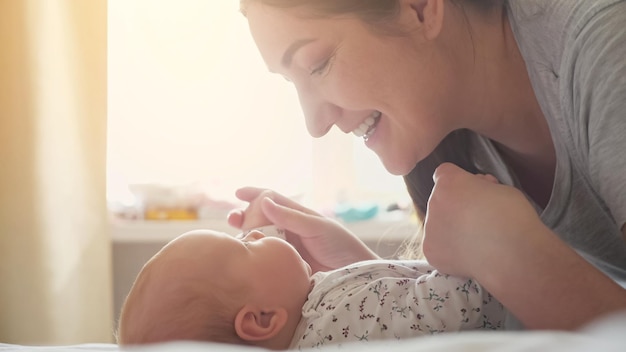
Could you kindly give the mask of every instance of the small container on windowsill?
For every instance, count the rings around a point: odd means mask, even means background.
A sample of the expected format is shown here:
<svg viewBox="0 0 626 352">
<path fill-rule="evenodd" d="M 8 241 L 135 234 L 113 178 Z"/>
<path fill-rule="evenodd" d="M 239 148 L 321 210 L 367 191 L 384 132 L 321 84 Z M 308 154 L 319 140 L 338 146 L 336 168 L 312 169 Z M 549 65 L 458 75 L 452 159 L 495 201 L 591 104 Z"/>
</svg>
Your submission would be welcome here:
<svg viewBox="0 0 626 352">
<path fill-rule="evenodd" d="M 195 209 L 177 208 L 158 208 L 149 208 L 144 211 L 144 219 L 147 220 L 197 220 L 198 218 L 197 213 Z"/>
</svg>

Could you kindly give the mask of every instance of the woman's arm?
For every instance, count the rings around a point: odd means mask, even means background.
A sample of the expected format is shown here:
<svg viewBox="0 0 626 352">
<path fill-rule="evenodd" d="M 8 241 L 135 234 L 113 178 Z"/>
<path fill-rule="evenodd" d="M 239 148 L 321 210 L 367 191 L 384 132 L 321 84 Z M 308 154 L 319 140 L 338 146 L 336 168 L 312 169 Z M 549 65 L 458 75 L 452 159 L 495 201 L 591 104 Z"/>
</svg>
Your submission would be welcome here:
<svg viewBox="0 0 626 352">
<path fill-rule="evenodd" d="M 523 241 L 519 241 L 513 248 L 492 253 L 493 259 L 488 259 L 493 265 L 481 267 L 477 272 L 478 281 L 495 296 L 519 319 L 530 329 L 576 329 L 605 315 L 626 309 L 626 291 L 612 280 L 590 264 L 562 241 L 548 227 L 525 235 Z"/>
<path fill-rule="evenodd" d="M 494 183 L 485 178 L 470 174 L 451 164 L 444 164 L 435 171 L 435 186 L 429 202 L 425 223 L 424 253 L 433 266 L 446 273 L 474 278 L 497 298 L 530 329 L 572 329 L 577 328 L 608 313 L 626 309 L 626 291 L 586 261 L 567 245 L 542 223 L 535 211 L 520 191 L 512 187 Z"/>
</svg>

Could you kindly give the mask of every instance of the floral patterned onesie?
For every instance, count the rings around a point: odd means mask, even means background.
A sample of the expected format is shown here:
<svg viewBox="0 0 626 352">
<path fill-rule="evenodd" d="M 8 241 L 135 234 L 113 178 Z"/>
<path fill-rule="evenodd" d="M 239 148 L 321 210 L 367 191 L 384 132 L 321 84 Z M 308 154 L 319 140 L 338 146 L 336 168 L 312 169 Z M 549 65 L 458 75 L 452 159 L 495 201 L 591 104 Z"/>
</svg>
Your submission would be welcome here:
<svg viewBox="0 0 626 352">
<path fill-rule="evenodd" d="M 473 280 L 440 274 L 424 261 L 373 260 L 357 263 L 333 271 L 316 273 L 313 277 L 315 284 L 302 310 L 302 317 L 289 349 L 305 349 L 356 341 L 365 341 L 387 339 L 400 339 L 462 330 L 483 329 L 503 329 L 506 312 L 502 305 Z"/>
</svg>

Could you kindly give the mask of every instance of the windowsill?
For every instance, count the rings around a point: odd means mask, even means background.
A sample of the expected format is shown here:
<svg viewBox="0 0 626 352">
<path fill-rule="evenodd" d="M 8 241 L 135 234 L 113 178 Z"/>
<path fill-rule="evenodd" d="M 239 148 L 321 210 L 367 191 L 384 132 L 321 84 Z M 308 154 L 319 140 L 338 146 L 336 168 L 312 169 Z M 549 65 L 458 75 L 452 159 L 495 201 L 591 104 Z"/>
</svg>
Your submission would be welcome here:
<svg viewBox="0 0 626 352">
<path fill-rule="evenodd" d="M 113 219 L 111 223 L 111 235 L 114 243 L 157 243 L 168 242 L 184 232 L 199 229 L 210 229 L 235 235 L 240 231 L 228 225 L 226 221 L 217 219 L 205 220 L 180 220 L 176 221 L 140 220 L 129 220 Z M 411 237 L 416 231 L 416 225 L 414 221 L 406 216 L 399 214 L 387 214 L 370 220 L 345 223 L 341 223 L 365 242 L 378 242 L 382 241 L 399 242 Z"/>
</svg>

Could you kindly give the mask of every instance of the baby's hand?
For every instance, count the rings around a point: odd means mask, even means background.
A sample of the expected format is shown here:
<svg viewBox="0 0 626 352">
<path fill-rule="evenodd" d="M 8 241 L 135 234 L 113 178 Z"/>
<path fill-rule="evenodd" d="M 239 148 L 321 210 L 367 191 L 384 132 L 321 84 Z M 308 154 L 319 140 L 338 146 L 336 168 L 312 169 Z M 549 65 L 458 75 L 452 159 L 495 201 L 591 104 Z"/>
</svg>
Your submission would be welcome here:
<svg viewBox="0 0 626 352">
<path fill-rule="evenodd" d="M 247 233 L 251 230 L 270 225 L 272 224 L 263 212 L 260 205 L 261 201 L 264 197 L 264 194 L 249 201 L 248 206 L 244 209 L 236 209 L 230 212 L 227 216 L 227 220 L 229 225 L 239 229 Z"/>
</svg>

